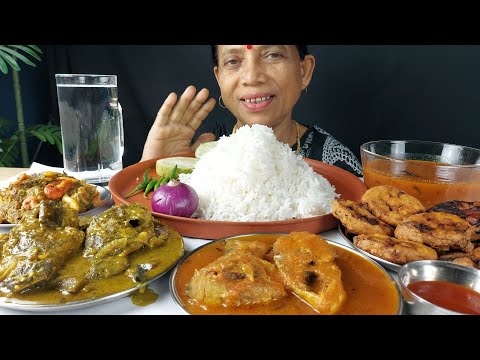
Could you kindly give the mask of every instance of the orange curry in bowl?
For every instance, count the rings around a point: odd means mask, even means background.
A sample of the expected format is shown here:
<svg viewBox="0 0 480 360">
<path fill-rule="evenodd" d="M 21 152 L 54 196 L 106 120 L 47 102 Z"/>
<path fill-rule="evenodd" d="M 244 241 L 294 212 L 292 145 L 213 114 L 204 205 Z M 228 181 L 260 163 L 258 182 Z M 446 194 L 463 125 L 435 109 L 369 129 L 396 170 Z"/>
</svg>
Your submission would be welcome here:
<svg viewBox="0 0 480 360">
<path fill-rule="evenodd" d="M 367 161 L 363 164 L 364 182 L 368 189 L 380 185 L 389 185 L 404 191 L 420 200 L 425 207 L 428 208 L 434 205 L 451 200 L 476 201 L 480 196 L 480 169 L 476 169 L 471 167 L 460 167 L 428 161 L 416 160 L 391 161 L 391 160 L 376 159 Z"/>
<path fill-rule="evenodd" d="M 212 242 L 193 251 L 180 263 L 172 274 L 171 283 L 172 294 L 179 305 L 187 312 L 191 314 L 226 314 L 230 315 L 245 314 L 268 315 L 266 314 L 281 315 L 285 314 L 318 315 L 317 311 L 287 286 L 287 295 L 279 299 L 263 303 L 235 305 L 231 303 L 216 305 L 206 304 L 189 297 L 189 287 L 192 279 L 198 272 L 212 264 L 226 253 L 227 242 L 232 240 L 243 242 L 249 247 L 248 242 L 262 243 L 271 249 L 274 244 L 283 234 L 256 234 L 231 238 Z M 328 241 L 329 245 L 336 255 L 334 261 L 341 271 L 341 282 L 346 296 L 337 314 L 401 314 L 401 298 L 396 284 L 390 276 L 381 267 L 355 251 L 343 246 Z M 202 282 L 202 287 L 212 287 L 211 283 Z M 236 273 L 239 279 L 242 274 Z"/>
</svg>

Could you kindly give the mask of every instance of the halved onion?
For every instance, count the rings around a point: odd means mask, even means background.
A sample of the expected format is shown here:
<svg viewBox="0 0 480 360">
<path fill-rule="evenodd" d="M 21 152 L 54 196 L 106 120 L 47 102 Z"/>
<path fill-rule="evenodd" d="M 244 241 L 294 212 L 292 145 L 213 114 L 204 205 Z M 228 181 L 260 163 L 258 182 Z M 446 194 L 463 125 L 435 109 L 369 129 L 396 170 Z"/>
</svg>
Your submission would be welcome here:
<svg viewBox="0 0 480 360">
<path fill-rule="evenodd" d="M 151 199 L 151 206 L 153 211 L 158 213 L 183 217 L 189 217 L 197 210 L 199 202 L 199 198 L 194 188 L 175 179 L 173 179 L 158 188 L 154 193 Z"/>
</svg>

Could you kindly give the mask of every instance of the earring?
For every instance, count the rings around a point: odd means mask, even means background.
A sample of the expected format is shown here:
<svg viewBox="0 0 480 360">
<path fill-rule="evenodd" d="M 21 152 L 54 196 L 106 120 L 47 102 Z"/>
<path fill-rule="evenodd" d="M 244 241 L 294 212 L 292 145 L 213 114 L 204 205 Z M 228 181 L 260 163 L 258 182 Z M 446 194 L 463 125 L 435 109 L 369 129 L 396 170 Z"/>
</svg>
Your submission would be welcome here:
<svg viewBox="0 0 480 360">
<path fill-rule="evenodd" d="M 306 95 L 308 92 L 308 87 L 304 87 L 306 88 L 304 90 Z"/>
<path fill-rule="evenodd" d="M 220 107 L 226 109 L 227 107 L 223 104 L 222 103 L 222 96 L 220 95 L 218 100 Z"/>
</svg>

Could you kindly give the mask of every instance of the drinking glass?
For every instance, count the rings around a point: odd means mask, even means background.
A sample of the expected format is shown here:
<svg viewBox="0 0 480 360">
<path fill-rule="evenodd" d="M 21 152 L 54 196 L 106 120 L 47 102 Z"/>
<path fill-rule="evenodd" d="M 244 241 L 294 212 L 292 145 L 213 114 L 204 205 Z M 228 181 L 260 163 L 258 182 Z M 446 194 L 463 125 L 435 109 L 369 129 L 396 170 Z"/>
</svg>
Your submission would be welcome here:
<svg viewBox="0 0 480 360">
<path fill-rule="evenodd" d="M 118 100 L 117 75 L 65 74 L 55 74 L 56 81 L 63 147 L 63 157 L 64 169 L 67 174 L 94 184 L 103 185 L 107 184 L 111 177 L 123 168 L 122 159 L 124 148 L 123 120 L 121 106 Z"/>
</svg>

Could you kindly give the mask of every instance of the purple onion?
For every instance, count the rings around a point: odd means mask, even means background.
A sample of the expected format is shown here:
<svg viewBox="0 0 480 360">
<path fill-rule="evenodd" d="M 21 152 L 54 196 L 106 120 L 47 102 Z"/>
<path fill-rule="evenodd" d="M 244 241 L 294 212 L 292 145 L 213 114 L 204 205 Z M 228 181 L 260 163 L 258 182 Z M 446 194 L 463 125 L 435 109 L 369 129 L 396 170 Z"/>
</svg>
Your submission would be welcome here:
<svg viewBox="0 0 480 360">
<path fill-rule="evenodd" d="M 199 198 L 194 188 L 177 180 L 173 179 L 167 183 L 160 186 L 154 193 L 151 199 L 151 206 L 153 211 L 158 213 L 183 217 L 190 217 L 197 209 L 199 202 Z"/>
</svg>

